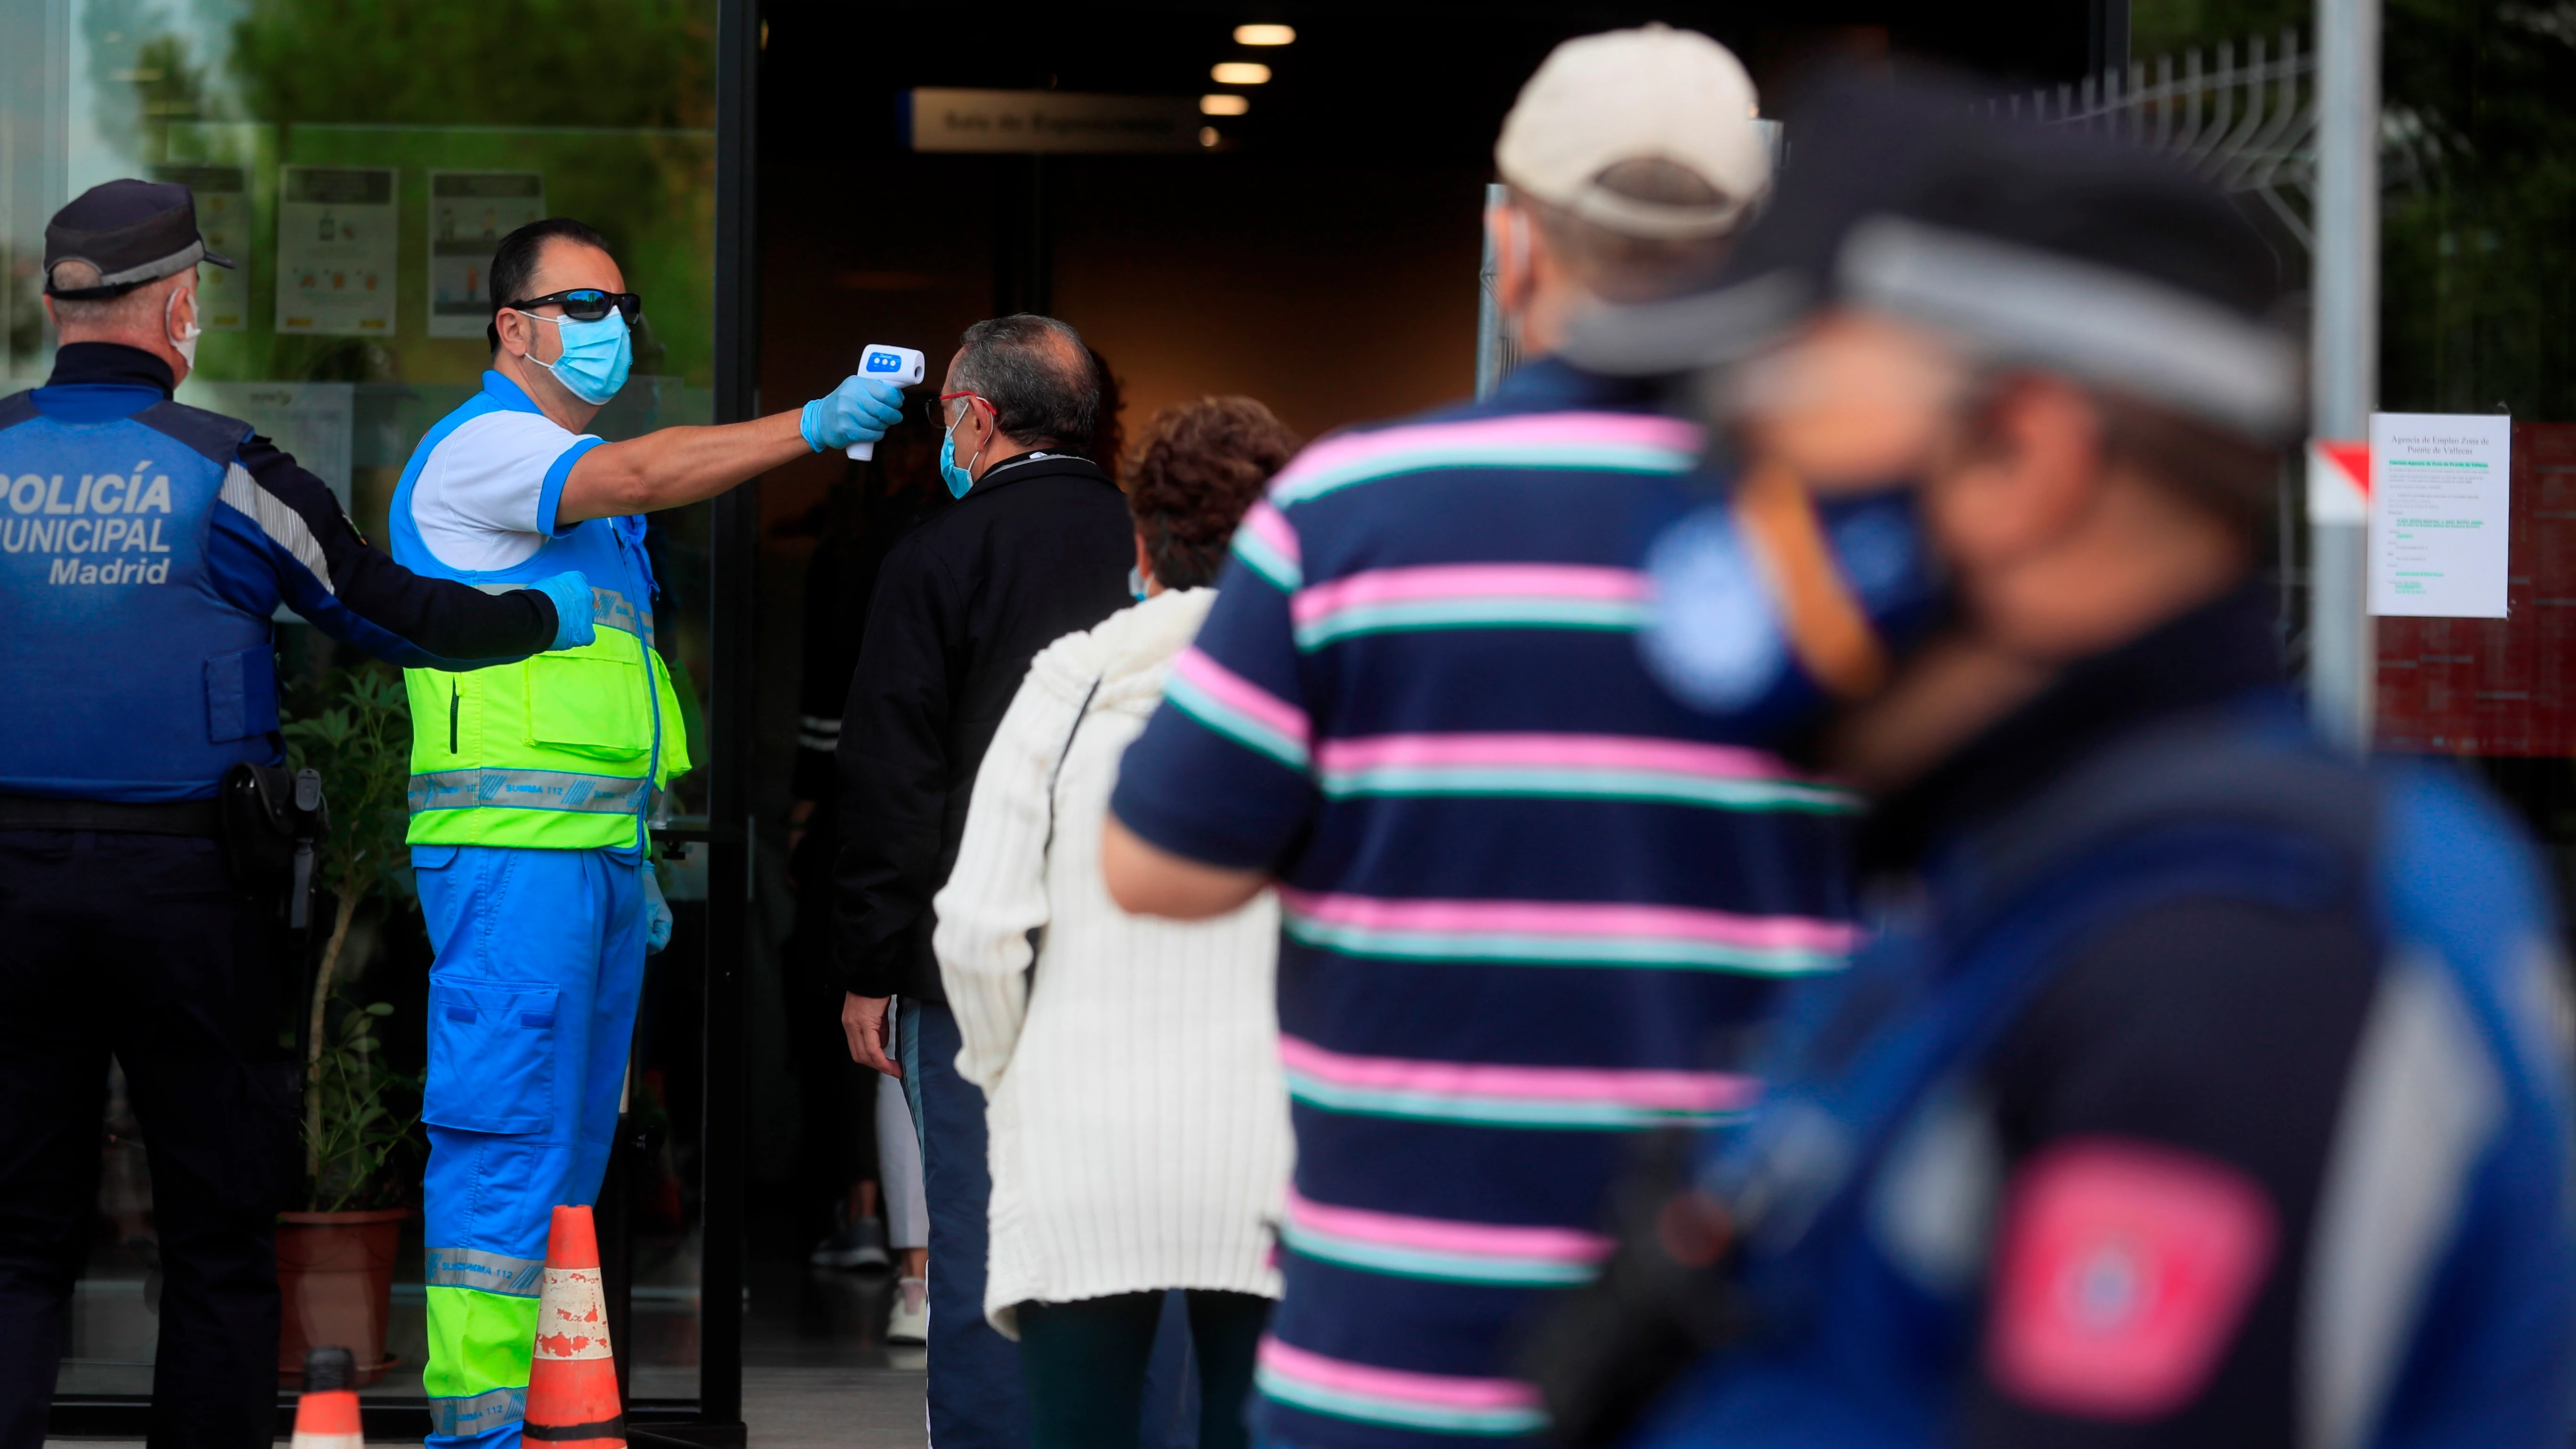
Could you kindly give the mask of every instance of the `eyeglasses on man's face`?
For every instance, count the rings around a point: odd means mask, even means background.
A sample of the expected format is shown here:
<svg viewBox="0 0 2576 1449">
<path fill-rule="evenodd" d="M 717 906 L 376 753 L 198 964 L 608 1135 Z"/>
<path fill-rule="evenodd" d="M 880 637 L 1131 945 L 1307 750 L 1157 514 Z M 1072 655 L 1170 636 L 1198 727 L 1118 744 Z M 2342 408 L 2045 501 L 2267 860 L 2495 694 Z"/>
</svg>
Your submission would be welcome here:
<svg viewBox="0 0 2576 1449">
<path fill-rule="evenodd" d="M 945 431 L 955 426 L 962 418 L 964 410 L 979 401 L 990 411 L 993 405 L 980 394 L 970 391 L 943 393 L 935 398 L 925 398 L 920 401 L 921 415 L 933 429 Z M 958 408 L 951 404 L 962 404 Z"/>
<path fill-rule="evenodd" d="M 555 304 L 563 307 L 565 316 L 573 320 L 588 322 L 600 320 L 614 310 L 621 313 L 631 327 L 639 317 L 642 305 L 640 294 L 628 292 L 611 292 L 596 288 L 575 288 L 502 304 L 504 310 L 529 312 L 538 307 Z"/>
</svg>

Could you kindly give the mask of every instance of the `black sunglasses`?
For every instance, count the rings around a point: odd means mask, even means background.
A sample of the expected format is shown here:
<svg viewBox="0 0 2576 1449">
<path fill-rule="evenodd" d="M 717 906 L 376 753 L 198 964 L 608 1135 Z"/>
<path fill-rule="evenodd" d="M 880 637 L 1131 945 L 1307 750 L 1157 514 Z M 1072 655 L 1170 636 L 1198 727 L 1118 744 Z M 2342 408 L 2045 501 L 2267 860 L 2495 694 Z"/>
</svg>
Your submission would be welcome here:
<svg viewBox="0 0 2576 1449">
<path fill-rule="evenodd" d="M 612 308 L 621 313 L 631 326 L 640 315 L 642 300 L 639 293 L 615 293 L 593 288 L 577 288 L 502 304 L 503 309 L 524 311 L 548 304 L 560 304 L 568 318 L 586 322 L 604 319 Z"/>
</svg>

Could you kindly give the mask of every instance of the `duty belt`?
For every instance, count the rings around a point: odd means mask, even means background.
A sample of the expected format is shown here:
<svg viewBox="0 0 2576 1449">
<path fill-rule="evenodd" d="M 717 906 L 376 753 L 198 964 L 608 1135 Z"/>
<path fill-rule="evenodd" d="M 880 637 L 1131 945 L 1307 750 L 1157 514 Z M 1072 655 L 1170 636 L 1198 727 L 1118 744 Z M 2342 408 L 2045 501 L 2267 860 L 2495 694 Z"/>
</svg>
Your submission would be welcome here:
<svg viewBox="0 0 2576 1449">
<path fill-rule="evenodd" d="M 158 803 L 132 803 L 0 794 L 0 831 L 38 830 L 78 831 L 224 838 L 219 800 L 213 799 Z"/>
</svg>

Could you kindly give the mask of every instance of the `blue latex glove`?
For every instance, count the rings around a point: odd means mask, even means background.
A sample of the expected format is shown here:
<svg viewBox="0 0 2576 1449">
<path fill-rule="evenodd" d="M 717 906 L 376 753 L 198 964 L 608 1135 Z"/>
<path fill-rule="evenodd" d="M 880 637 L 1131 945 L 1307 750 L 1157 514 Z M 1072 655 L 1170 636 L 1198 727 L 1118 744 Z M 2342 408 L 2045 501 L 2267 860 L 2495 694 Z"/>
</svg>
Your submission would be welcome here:
<svg viewBox="0 0 2576 1449">
<path fill-rule="evenodd" d="M 799 428 L 809 447 L 818 452 L 879 440 L 902 415 L 902 390 L 886 379 L 853 374 L 829 395 L 804 405 Z"/>
<path fill-rule="evenodd" d="M 674 929 L 674 916 L 663 895 L 658 879 L 658 866 L 647 860 L 641 869 L 646 911 L 646 951 L 648 955 L 657 954 L 667 947 Z"/>
<path fill-rule="evenodd" d="M 590 645 L 595 639 L 592 588 L 585 575 L 577 571 L 568 571 L 541 580 L 530 587 L 552 599 L 558 615 L 558 628 L 549 650 L 561 650 Z"/>
</svg>

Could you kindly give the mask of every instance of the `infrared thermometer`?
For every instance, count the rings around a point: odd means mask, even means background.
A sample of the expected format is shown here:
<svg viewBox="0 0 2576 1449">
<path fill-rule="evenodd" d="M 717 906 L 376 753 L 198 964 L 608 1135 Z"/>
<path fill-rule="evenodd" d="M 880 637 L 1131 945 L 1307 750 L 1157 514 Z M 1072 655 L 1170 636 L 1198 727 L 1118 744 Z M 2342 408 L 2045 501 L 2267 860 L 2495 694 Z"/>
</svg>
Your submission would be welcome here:
<svg viewBox="0 0 2576 1449">
<path fill-rule="evenodd" d="M 858 370 L 861 375 L 889 380 L 901 389 L 921 384 L 926 374 L 926 360 L 924 354 L 917 350 L 884 344 L 868 344 L 863 350 L 862 361 Z M 873 457 L 874 442 L 861 442 L 848 445 L 844 451 L 850 459 L 865 460 Z"/>
</svg>

